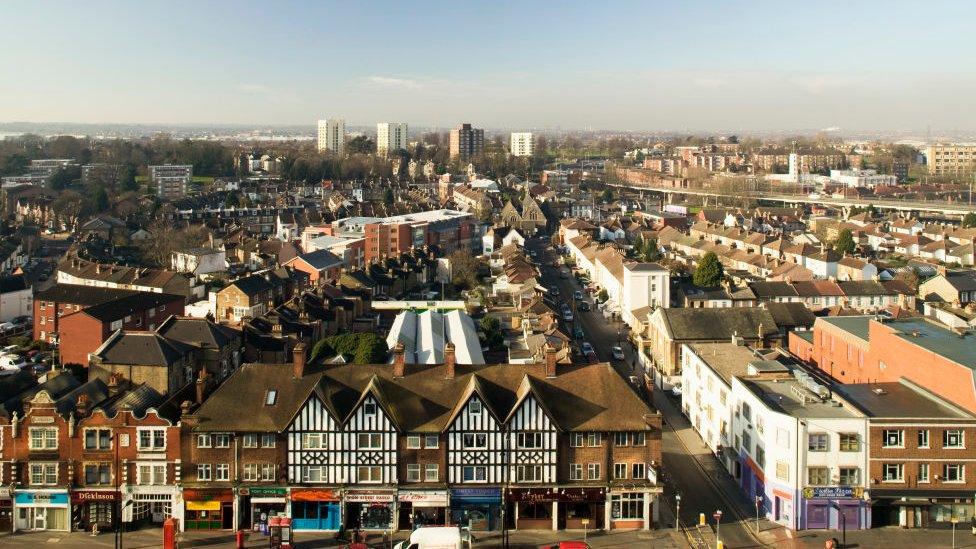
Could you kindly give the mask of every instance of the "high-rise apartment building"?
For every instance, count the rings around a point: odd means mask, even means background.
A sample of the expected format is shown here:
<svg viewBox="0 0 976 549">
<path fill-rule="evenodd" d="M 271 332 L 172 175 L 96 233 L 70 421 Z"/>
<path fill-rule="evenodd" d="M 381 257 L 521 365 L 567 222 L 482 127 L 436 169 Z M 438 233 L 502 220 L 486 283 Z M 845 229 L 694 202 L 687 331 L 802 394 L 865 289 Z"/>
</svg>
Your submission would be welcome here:
<svg viewBox="0 0 976 549">
<path fill-rule="evenodd" d="M 941 143 L 928 146 L 926 150 L 926 158 L 928 165 L 928 173 L 935 175 L 942 175 L 965 174 L 976 172 L 976 143 L 957 144 L 949 143 Z"/>
<path fill-rule="evenodd" d="M 533 141 L 533 134 L 530 132 L 512 132 L 510 139 L 510 151 L 513 156 L 522 157 L 532 156 L 534 150 Z"/>
<path fill-rule="evenodd" d="M 450 156 L 465 159 L 482 153 L 484 148 L 484 129 L 473 128 L 470 123 L 463 123 L 450 132 Z"/>
<path fill-rule="evenodd" d="M 342 153 L 345 142 L 345 120 L 340 118 L 329 118 L 328 120 L 318 120 L 317 148 L 319 151 L 328 150 L 338 153 Z"/>
<path fill-rule="evenodd" d="M 377 139 L 376 144 L 378 153 L 382 154 L 386 154 L 390 151 L 407 148 L 407 124 L 400 122 L 382 122 L 377 124 Z"/>
<path fill-rule="evenodd" d="M 193 176 L 193 165 L 152 165 L 148 167 L 150 183 L 156 187 L 157 195 L 161 198 L 173 200 L 181 198 L 185 196 L 187 192 Z"/>
</svg>

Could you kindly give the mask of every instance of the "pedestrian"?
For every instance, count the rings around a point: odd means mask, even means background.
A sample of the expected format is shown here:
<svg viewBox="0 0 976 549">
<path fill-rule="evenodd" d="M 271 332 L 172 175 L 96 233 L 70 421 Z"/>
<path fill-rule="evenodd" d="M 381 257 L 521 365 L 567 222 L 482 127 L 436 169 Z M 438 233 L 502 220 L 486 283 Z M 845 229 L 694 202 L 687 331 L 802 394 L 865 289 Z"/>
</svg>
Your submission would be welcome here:
<svg viewBox="0 0 976 549">
<path fill-rule="evenodd" d="M 971 516 L 971 531 L 973 536 L 976 536 L 976 515 Z"/>
</svg>

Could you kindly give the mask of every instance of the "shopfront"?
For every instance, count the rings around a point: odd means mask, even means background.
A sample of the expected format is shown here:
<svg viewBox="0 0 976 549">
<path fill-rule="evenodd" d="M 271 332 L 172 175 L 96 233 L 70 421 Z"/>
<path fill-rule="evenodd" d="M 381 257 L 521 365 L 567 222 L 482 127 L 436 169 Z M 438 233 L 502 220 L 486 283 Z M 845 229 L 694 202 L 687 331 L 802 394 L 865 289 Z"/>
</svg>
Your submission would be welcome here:
<svg viewBox="0 0 976 549">
<path fill-rule="evenodd" d="M 13 502 L 11 498 L 11 492 L 10 488 L 0 487 L 0 532 L 11 532 L 13 529 Z"/>
<path fill-rule="evenodd" d="M 957 525 L 970 525 L 976 505 L 971 492 L 966 493 L 961 490 L 947 490 L 934 489 L 930 490 L 872 490 L 870 494 L 872 498 L 871 507 L 871 528 L 886 526 L 899 526 L 910 529 L 917 528 L 952 528 L 952 518 L 957 519 Z"/>
<path fill-rule="evenodd" d="M 69 531 L 70 498 L 67 491 L 45 490 L 17 490 L 14 497 L 14 522 L 15 530 L 40 530 Z"/>
<path fill-rule="evenodd" d="M 72 508 L 72 528 L 90 532 L 94 527 L 101 531 L 114 530 L 118 519 L 117 515 L 119 496 L 119 492 L 112 490 L 77 490 L 70 493 Z"/>
<path fill-rule="evenodd" d="M 242 514 L 239 524 L 241 529 L 250 529 L 257 532 L 266 532 L 269 519 L 275 516 L 286 516 L 287 498 L 287 488 L 281 487 L 247 487 L 239 489 L 239 509 Z"/>
<path fill-rule="evenodd" d="M 615 491 L 610 494 L 609 520 L 611 529 L 650 529 L 654 521 L 653 512 L 653 504 L 656 494 L 651 492 L 627 491 Z"/>
<path fill-rule="evenodd" d="M 802 490 L 802 517 L 800 529 L 826 529 L 835 530 L 848 529 L 852 530 L 870 528 L 870 504 L 863 499 L 863 487 L 807 487 Z"/>
<path fill-rule="evenodd" d="M 293 488 L 290 492 L 292 525 L 294 530 L 339 530 L 341 522 L 341 506 L 338 492 L 331 489 L 303 489 Z"/>
<path fill-rule="evenodd" d="M 507 500 L 507 517 L 509 517 L 509 527 L 522 530 L 534 529 L 539 530 L 566 529 L 575 530 L 599 530 L 604 528 L 604 519 L 606 499 L 605 490 L 597 488 L 560 488 L 552 489 L 509 489 Z"/>
<path fill-rule="evenodd" d="M 450 490 L 450 502 L 451 524 L 467 527 L 474 531 L 483 531 L 498 530 L 502 528 L 501 517 L 502 493 L 501 488 L 489 488 L 456 488 Z"/>
<path fill-rule="evenodd" d="M 447 525 L 448 492 L 444 490 L 423 491 L 419 490 L 400 490 L 397 497 L 399 504 L 399 516 L 397 528 L 401 530 L 412 530 L 421 526 L 442 525 Z"/>
<path fill-rule="evenodd" d="M 360 529 L 365 530 L 389 530 L 393 528 L 393 521 L 396 499 L 394 490 L 349 490 L 344 494 L 345 512 L 345 527 L 350 530 Z"/>
<path fill-rule="evenodd" d="M 212 490 L 198 489 L 185 489 L 183 493 L 185 508 L 184 514 L 185 530 L 229 530 L 234 528 L 233 502 L 235 497 L 230 489 L 216 489 Z"/>
<path fill-rule="evenodd" d="M 132 502 L 123 508 L 122 519 L 124 523 L 132 523 L 126 528 L 136 528 L 144 526 L 161 525 L 168 518 L 174 516 L 174 507 L 175 501 L 178 497 L 178 488 L 174 486 L 143 486 L 138 485 L 128 487 L 129 491 L 124 498 Z"/>
</svg>

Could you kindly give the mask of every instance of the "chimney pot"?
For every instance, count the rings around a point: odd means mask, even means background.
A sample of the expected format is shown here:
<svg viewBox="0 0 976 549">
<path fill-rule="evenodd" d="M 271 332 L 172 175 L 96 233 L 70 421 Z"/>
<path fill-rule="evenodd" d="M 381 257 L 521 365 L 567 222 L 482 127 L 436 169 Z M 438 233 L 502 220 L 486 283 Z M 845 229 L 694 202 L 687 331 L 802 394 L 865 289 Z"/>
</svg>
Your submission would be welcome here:
<svg viewBox="0 0 976 549">
<path fill-rule="evenodd" d="M 404 377 L 405 371 L 405 348 L 402 342 L 397 342 L 393 349 L 394 361 L 393 360 L 394 372 L 394 377 L 400 378 Z"/>
<path fill-rule="evenodd" d="M 205 370 L 201 370 L 200 374 L 197 379 L 195 385 L 195 390 L 196 404 L 201 406 L 205 398 L 206 374 Z"/>
</svg>

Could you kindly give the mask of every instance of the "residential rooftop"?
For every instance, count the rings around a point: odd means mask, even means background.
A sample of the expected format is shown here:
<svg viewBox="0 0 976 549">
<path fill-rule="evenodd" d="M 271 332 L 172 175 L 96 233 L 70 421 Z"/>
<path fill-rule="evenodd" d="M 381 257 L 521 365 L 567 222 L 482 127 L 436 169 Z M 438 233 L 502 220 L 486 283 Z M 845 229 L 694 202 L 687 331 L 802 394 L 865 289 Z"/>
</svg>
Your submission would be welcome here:
<svg viewBox="0 0 976 549">
<path fill-rule="evenodd" d="M 742 345 L 737 345 L 730 342 L 720 343 L 692 343 L 686 344 L 701 360 L 729 385 L 733 377 L 747 375 L 749 362 L 760 360 L 749 347 Z"/>
<path fill-rule="evenodd" d="M 845 384 L 838 386 L 837 391 L 841 393 L 857 407 L 870 417 L 879 418 L 902 418 L 925 419 L 972 418 L 974 416 L 906 380 L 903 379 L 898 382 Z"/>
<path fill-rule="evenodd" d="M 737 376 L 738 380 L 750 391 L 765 403 L 771 410 L 798 418 L 843 419 L 861 417 L 863 414 L 833 398 L 829 399 L 822 399 L 813 394 L 794 378 L 781 375 L 772 376 Z M 806 395 L 805 399 L 799 395 Z"/>
</svg>

